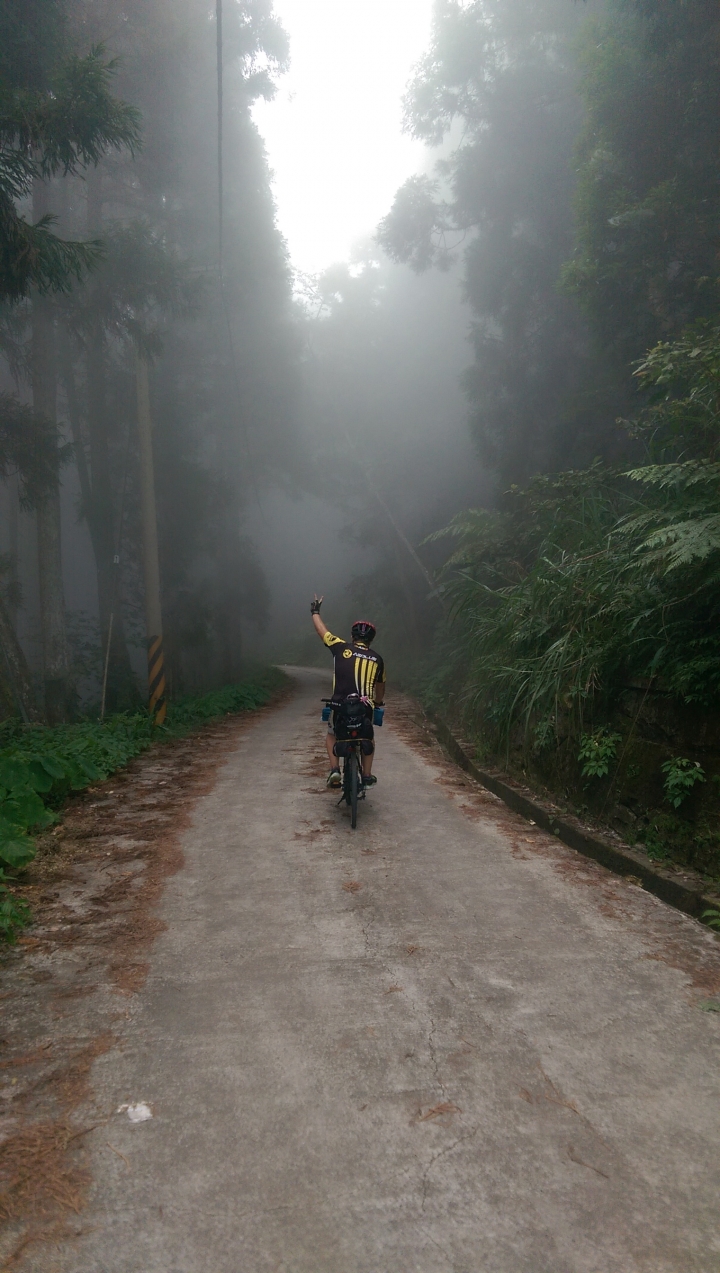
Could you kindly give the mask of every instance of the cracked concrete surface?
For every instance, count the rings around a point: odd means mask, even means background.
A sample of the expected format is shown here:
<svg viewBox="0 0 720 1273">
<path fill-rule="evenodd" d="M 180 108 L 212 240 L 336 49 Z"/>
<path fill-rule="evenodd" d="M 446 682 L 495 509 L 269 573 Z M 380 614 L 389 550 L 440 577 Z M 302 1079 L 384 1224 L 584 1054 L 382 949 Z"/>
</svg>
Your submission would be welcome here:
<svg viewBox="0 0 720 1273">
<path fill-rule="evenodd" d="M 378 744 L 378 784 L 362 807 L 357 833 L 326 790 L 319 707 L 326 679 L 298 671 L 299 694 L 244 735 L 184 836 L 185 868 L 168 883 L 160 911 L 167 927 L 154 946 L 148 983 L 134 999 L 120 1045 L 94 1064 L 94 1115 L 110 1119 L 88 1137 L 94 1185 L 75 1241 L 31 1249 L 21 1267 L 39 1273 L 715 1273 L 720 1265 L 717 1047 L 720 1015 L 700 1011 L 687 972 L 657 954 L 664 940 L 712 963 L 717 954 L 712 936 L 635 888 L 610 907 L 601 893 L 602 868 L 583 866 L 583 884 L 567 875 L 571 852 L 540 836 L 535 847 L 516 850 L 523 823 L 490 803 L 474 811 L 432 750 L 425 757 L 394 732 L 392 706 Z M 111 1112 L 125 1102 L 148 1101 L 155 1117 L 137 1125 Z"/>
</svg>

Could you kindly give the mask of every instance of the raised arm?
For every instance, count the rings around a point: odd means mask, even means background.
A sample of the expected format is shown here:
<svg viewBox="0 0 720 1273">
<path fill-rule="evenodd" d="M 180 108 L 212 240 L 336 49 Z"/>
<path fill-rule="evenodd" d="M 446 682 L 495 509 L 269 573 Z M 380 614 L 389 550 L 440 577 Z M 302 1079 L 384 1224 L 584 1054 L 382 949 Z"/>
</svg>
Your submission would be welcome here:
<svg viewBox="0 0 720 1273">
<path fill-rule="evenodd" d="M 323 639 L 329 630 L 320 617 L 320 608 L 324 597 L 318 598 L 316 593 L 311 604 L 311 614 L 314 627 L 321 639 Z"/>
</svg>

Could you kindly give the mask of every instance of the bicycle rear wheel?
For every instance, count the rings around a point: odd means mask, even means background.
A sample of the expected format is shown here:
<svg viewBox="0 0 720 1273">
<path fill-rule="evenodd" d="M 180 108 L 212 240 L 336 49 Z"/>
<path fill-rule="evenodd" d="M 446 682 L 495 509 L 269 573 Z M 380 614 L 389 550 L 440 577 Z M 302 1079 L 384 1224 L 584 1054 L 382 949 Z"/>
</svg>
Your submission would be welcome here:
<svg viewBox="0 0 720 1273">
<path fill-rule="evenodd" d="M 358 799 L 360 781 L 359 770 L 359 762 L 357 754 L 353 751 L 349 757 L 350 773 L 350 795 L 351 817 L 351 828 L 355 829 L 357 825 Z"/>
</svg>

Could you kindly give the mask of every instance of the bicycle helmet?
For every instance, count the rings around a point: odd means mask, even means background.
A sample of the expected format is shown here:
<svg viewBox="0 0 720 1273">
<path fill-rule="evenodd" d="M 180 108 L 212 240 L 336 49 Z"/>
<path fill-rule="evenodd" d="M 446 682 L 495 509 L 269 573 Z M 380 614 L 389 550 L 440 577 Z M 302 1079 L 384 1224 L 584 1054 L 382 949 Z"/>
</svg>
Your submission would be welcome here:
<svg viewBox="0 0 720 1273">
<path fill-rule="evenodd" d="M 360 620 L 352 623 L 351 633 L 353 640 L 369 645 L 376 635 L 376 629 L 373 624 L 368 621 Z"/>
</svg>

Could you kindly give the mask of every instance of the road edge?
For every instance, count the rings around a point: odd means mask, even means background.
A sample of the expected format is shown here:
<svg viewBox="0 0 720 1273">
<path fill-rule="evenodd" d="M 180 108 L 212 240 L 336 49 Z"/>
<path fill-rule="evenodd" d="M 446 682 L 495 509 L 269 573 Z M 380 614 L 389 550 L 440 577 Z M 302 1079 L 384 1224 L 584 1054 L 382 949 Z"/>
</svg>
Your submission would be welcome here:
<svg viewBox="0 0 720 1273">
<path fill-rule="evenodd" d="M 646 854 L 620 841 L 616 842 L 584 826 L 579 819 L 554 812 L 551 806 L 541 803 L 504 776 L 480 768 L 467 752 L 443 718 L 429 708 L 425 708 L 426 715 L 432 723 L 437 739 L 451 760 L 487 789 L 497 796 L 512 810 L 558 838 L 571 848 L 620 875 L 638 877 L 644 888 L 675 908 L 697 919 L 708 909 L 720 909 L 720 896 L 712 892 L 696 872 L 683 868 L 669 869 L 651 861 Z"/>
<path fill-rule="evenodd" d="M 191 826 L 197 804 L 213 790 L 221 769 L 244 735 L 297 692 L 290 678 L 265 704 L 211 717 L 179 736 L 161 737 L 105 779 L 72 795 L 63 805 L 58 827 L 79 851 L 49 856 L 50 874 L 45 874 L 42 850 L 27 870 L 44 872 L 24 886 L 23 897 L 34 889 L 51 890 L 52 901 L 36 908 L 31 929 L 0 954 L 4 1024 L 4 1068 L 13 1066 L 12 1095 L 3 1111 L 11 1120 L 0 1141 L 0 1270 L 30 1267 L 22 1256 L 27 1249 L 80 1236 L 94 1167 L 84 1138 L 113 1113 L 93 1106 L 92 1066 L 98 1056 L 123 1047 L 123 1019 L 129 1020 L 129 1004 L 143 991 L 155 941 L 166 925 L 157 910 L 169 879 L 184 868 L 182 841 Z M 157 817 L 131 829 L 146 794 L 153 796 L 166 787 L 164 808 L 156 801 Z M 127 870 L 101 879 L 101 867 L 115 868 L 123 859 L 144 861 L 142 871 Z M 76 957 L 64 969 L 55 956 L 70 950 Z M 54 974 L 35 983 L 31 974 L 35 966 Z M 60 1016 L 52 1016 L 58 993 L 63 1001 Z M 56 839 L 50 830 L 43 838 L 51 843 Z M 100 997 L 84 993 L 86 985 Z"/>
</svg>

